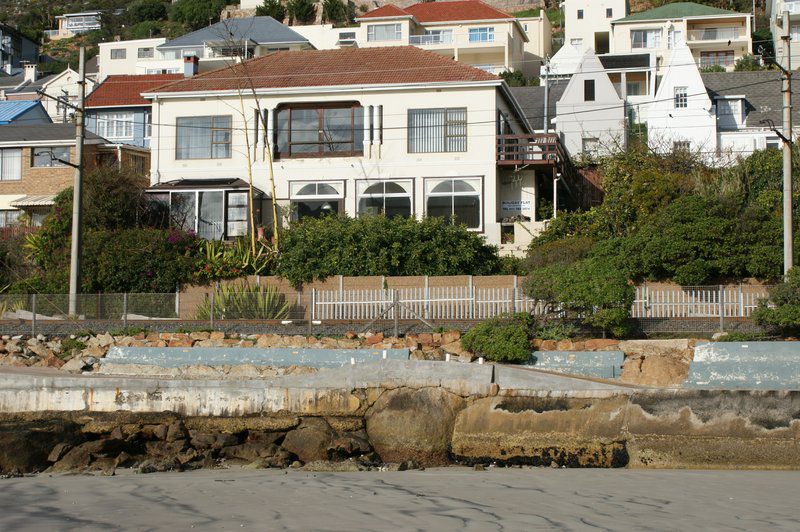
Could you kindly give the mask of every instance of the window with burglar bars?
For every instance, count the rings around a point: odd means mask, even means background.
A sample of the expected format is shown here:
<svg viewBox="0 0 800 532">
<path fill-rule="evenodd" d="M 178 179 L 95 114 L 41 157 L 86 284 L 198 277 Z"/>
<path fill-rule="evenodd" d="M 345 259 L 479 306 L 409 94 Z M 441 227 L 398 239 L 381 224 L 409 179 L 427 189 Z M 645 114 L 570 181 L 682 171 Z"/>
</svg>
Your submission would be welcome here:
<svg viewBox="0 0 800 532">
<path fill-rule="evenodd" d="M 408 111 L 408 153 L 430 153 L 467 152 L 467 108 L 439 108 L 437 109 L 412 109 Z"/>
<path fill-rule="evenodd" d="M 231 123 L 232 119 L 230 115 L 221 115 L 217 116 L 187 117 L 180 117 L 176 119 L 176 159 L 215 159 L 231 157 Z"/>
<path fill-rule="evenodd" d="M 323 105 L 319 104 L 282 106 L 278 111 L 277 121 L 278 149 L 279 157 L 319 157 L 359 155 L 363 153 L 364 123 L 364 108 L 354 102 L 348 102 L 339 104 Z"/>
</svg>

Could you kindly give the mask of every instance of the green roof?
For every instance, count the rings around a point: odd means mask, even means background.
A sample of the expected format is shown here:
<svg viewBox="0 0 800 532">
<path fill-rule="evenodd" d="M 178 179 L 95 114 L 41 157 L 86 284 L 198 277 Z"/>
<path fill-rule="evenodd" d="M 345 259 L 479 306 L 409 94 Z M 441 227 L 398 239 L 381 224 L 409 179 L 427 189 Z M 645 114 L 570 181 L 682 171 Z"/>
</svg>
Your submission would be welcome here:
<svg viewBox="0 0 800 532">
<path fill-rule="evenodd" d="M 735 11 L 727 10 L 691 2 L 675 2 L 648 10 L 633 14 L 621 19 L 614 21 L 615 23 L 622 22 L 630 22 L 652 20 L 677 19 L 688 17 L 721 15 L 742 14 Z"/>
</svg>

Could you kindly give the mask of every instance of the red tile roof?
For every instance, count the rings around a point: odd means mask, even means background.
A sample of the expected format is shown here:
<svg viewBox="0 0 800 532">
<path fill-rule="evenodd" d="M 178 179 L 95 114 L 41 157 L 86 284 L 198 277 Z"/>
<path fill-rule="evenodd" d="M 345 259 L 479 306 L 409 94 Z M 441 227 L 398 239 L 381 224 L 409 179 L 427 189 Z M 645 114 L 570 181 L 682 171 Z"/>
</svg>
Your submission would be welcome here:
<svg viewBox="0 0 800 532">
<path fill-rule="evenodd" d="M 167 93 L 205 91 L 250 90 L 252 81 L 252 88 L 281 88 L 327 86 L 397 84 L 450 82 L 493 81 L 499 78 L 480 69 L 458 62 L 439 54 L 411 46 L 352 48 L 328 50 L 283 51 L 256 58 L 234 66 L 204 73 L 169 84 L 150 92 Z"/>
<path fill-rule="evenodd" d="M 85 107 L 90 108 L 129 106 L 149 106 L 151 102 L 141 97 L 141 93 L 149 91 L 167 83 L 183 79 L 183 74 L 159 74 L 155 75 L 110 75 L 87 97 Z"/>
<path fill-rule="evenodd" d="M 456 1 L 428 2 L 423 2 L 412 5 L 404 9 L 388 4 L 358 17 L 360 19 L 390 17 L 412 16 L 420 23 L 450 22 L 478 20 L 498 20 L 513 19 L 513 16 L 477 0 L 454 0 Z"/>
</svg>

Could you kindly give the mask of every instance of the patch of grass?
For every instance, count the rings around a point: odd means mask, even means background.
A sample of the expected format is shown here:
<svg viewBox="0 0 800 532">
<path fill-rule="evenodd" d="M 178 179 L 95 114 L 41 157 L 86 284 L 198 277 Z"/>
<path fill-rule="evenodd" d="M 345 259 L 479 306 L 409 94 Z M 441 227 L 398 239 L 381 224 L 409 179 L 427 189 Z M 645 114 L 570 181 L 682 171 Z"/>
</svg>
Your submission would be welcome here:
<svg viewBox="0 0 800 532">
<path fill-rule="evenodd" d="M 762 341 L 771 340 L 775 338 L 762 333 L 755 333 L 734 331 L 729 333 L 721 338 L 719 341 L 728 342 Z"/>
<path fill-rule="evenodd" d="M 116 337 L 121 336 L 133 336 L 142 333 L 148 333 L 149 329 L 145 327 L 135 326 L 130 326 L 130 327 L 118 329 L 110 330 L 107 332 L 111 335 Z"/>
<path fill-rule="evenodd" d="M 69 338 L 61 341 L 61 350 L 58 356 L 63 360 L 67 360 L 71 358 L 76 351 L 81 351 L 86 348 L 86 344 L 80 340 Z"/>
</svg>

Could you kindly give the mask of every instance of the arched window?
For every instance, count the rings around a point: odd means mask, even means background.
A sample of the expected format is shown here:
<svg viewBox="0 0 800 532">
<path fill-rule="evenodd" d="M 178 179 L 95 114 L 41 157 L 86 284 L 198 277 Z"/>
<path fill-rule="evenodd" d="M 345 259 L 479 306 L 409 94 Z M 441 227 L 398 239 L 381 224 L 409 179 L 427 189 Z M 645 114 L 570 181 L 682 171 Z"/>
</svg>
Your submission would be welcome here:
<svg viewBox="0 0 800 532">
<path fill-rule="evenodd" d="M 412 192 L 413 188 L 411 180 L 400 180 L 396 181 L 364 181 L 358 183 L 358 215 L 384 214 L 388 217 L 399 216 L 408 217 L 412 215 Z"/>
<path fill-rule="evenodd" d="M 456 223 L 463 224 L 472 229 L 480 230 L 482 226 L 482 212 L 481 199 L 482 195 L 481 178 L 437 178 L 426 180 L 426 216 L 440 216 L 450 218 Z"/>
</svg>

